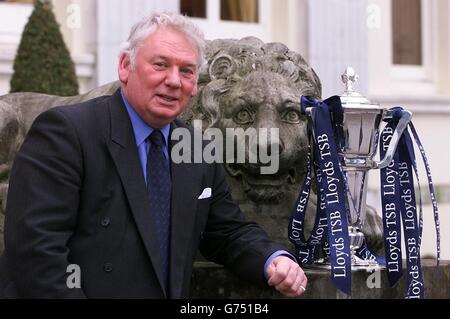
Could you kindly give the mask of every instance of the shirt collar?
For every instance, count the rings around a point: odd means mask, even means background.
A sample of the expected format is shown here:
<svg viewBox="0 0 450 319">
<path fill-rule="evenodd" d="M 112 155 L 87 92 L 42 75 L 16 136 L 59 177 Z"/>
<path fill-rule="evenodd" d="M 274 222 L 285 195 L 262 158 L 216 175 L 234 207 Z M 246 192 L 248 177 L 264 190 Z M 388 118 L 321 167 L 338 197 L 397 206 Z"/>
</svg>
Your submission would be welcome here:
<svg viewBox="0 0 450 319">
<path fill-rule="evenodd" d="M 136 145 L 139 147 L 147 138 L 153 131 L 155 129 L 144 121 L 129 103 L 125 96 L 123 91 L 121 88 L 120 92 L 130 118 L 132 125 L 136 141 Z M 170 130 L 170 124 L 167 125 L 160 129 L 164 137 L 166 147 L 168 145 L 168 141 Z"/>
</svg>

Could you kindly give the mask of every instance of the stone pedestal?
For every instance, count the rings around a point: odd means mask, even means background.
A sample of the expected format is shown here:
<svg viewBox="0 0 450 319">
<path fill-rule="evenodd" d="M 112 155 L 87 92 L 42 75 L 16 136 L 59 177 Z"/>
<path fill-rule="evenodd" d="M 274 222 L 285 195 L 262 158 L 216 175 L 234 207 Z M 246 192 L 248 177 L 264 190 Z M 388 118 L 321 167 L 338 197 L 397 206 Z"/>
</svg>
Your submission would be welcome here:
<svg viewBox="0 0 450 319">
<path fill-rule="evenodd" d="M 251 299 L 258 298 L 284 298 L 283 296 L 270 287 L 259 287 L 248 283 L 238 278 L 222 267 L 212 263 L 204 262 L 196 262 L 194 269 L 191 293 L 191 298 L 204 298 L 208 299 L 221 298 L 228 298 L 232 299 L 247 298 Z M 400 283 L 394 288 L 389 287 L 385 271 L 381 271 L 379 288 L 374 288 L 370 289 L 367 284 L 368 278 L 371 274 L 365 271 L 354 271 L 352 277 L 352 298 L 357 299 L 403 299 L 405 295 L 406 275 L 406 270 Z M 422 265 L 425 281 L 425 297 L 428 299 L 450 299 L 450 261 L 442 261 L 439 273 L 436 267 L 434 260 L 423 260 Z M 329 270 L 319 270 L 305 269 L 308 279 L 308 285 L 307 290 L 301 298 L 314 299 L 343 299 L 348 297 L 337 290 L 331 282 Z M 368 281 L 376 284 L 376 279 Z"/>
</svg>

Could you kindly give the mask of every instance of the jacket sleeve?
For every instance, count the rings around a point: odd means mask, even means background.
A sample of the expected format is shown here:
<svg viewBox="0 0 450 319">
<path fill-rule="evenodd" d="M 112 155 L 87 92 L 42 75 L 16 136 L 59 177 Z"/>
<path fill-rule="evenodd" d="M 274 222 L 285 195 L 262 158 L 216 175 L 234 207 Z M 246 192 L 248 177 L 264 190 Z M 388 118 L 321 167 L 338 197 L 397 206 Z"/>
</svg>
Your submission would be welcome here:
<svg viewBox="0 0 450 319">
<path fill-rule="evenodd" d="M 225 172 L 221 164 L 215 164 L 214 180 L 213 185 L 213 196 L 203 238 L 200 243 L 200 250 L 204 257 L 217 263 L 224 265 L 235 274 L 245 279 L 257 284 L 265 284 L 266 280 L 264 274 L 264 265 L 272 253 L 278 250 L 286 250 L 286 248 L 271 241 L 265 231 L 254 222 L 250 221 L 246 221 L 244 214 L 233 200 L 225 176 Z"/>
<path fill-rule="evenodd" d="M 21 148 L 17 154 L 11 171 L 5 221 L 5 251 L 8 276 L 12 281 L 21 297 L 30 298 L 84 298 L 82 289 L 71 289 L 67 287 L 69 261 L 68 260 L 69 250 L 67 245 L 76 227 L 80 192 L 83 175 L 83 165 L 81 147 L 75 129 L 60 109 L 56 108 L 43 113 L 34 122 Z"/>
</svg>

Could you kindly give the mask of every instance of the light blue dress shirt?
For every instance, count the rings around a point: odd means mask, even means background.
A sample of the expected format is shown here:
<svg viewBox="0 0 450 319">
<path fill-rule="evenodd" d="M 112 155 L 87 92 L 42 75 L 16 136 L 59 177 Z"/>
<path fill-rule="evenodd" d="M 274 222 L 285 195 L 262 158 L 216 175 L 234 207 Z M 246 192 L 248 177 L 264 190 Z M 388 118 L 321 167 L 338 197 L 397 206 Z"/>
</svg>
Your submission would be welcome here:
<svg viewBox="0 0 450 319">
<path fill-rule="evenodd" d="M 146 171 L 147 159 L 148 152 L 151 147 L 151 142 L 147 139 L 154 130 L 151 126 L 144 121 L 129 103 L 121 89 L 121 95 L 125 105 L 131 121 L 134 134 L 141 164 L 141 166 L 145 181 L 147 181 Z M 160 129 L 164 137 L 165 144 L 163 150 L 165 158 L 169 161 L 169 157 L 168 144 L 170 129 L 170 124 L 168 124 Z"/>
</svg>

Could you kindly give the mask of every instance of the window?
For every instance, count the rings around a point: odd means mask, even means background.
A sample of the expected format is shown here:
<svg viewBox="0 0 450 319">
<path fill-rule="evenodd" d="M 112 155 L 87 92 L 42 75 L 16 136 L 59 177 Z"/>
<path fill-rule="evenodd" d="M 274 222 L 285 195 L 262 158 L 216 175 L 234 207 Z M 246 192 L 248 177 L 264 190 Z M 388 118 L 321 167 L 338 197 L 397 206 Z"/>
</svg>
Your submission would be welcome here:
<svg viewBox="0 0 450 319">
<path fill-rule="evenodd" d="M 241 38 L 249 36 L 254 36 L 259 38 L 265 42 L 271 41 L 271 31 L 270 27 L 271 17 L 271 4 L 276 1 L 270 0 L 180 0 L 180 13 L 185 14 L 193 18 L 198 26 L 203 30 L 207 39 L 228 38 Z"/>
<path fill-rule="evenodd" d="M 391 30 L 392 38 L 391 42 L 392 62 L 392 77 L 406 81 L 418 81 L 431 83 L 433 75 L 432 46 L 433 48 L 431 29 L 431 2 L 423 0 L 391 0 Z"/>
<path fill-rule="evenodd" d="M 393 65 L 423 65 L 422 52 L 422 37 L 421 0 L 392 0 L 392 28 Z"/>
<path fill-rule="evenodd" d="M 220 0 L 220 19 L 227 21 L 234 21 L 250 23 L 258 23 L 258 0 Z M 206 18 L 207 5 L 206 0 L 180 0 L 180 12 L 188 16 L 198 18 Z"/>
<path fill-rule="evenodd" d="M 206 0 L 181 0 L 180 3 L 180 13 L 186 15 L 190 17 L 202 18 L 206 18 Z"/>
<path fill-rule="evenodd" d="M 258 23 L 258 0 L 221 0 L 221 20 L 237 21 L 251 23 Z"/>
<path fill-rule="evenodd" d="M 417 0 L 370 0 L 370 4 L 378 8 L 380 23 L 375 27 L 368 29 L 369 39 L 368 53 L 369 57 L 369 71 L 371 75 L 369 93 L 377 95 L 401 94 L 410 95 L 433 95 L 436 91 L 436 76 L 440 71 L 436 66 L 436 56 L 438 40 L 438 36 L 441 32 L 437 26 L 441 23 L 438 18 L 442 3 L 437 1 Z"/>
</svg>

